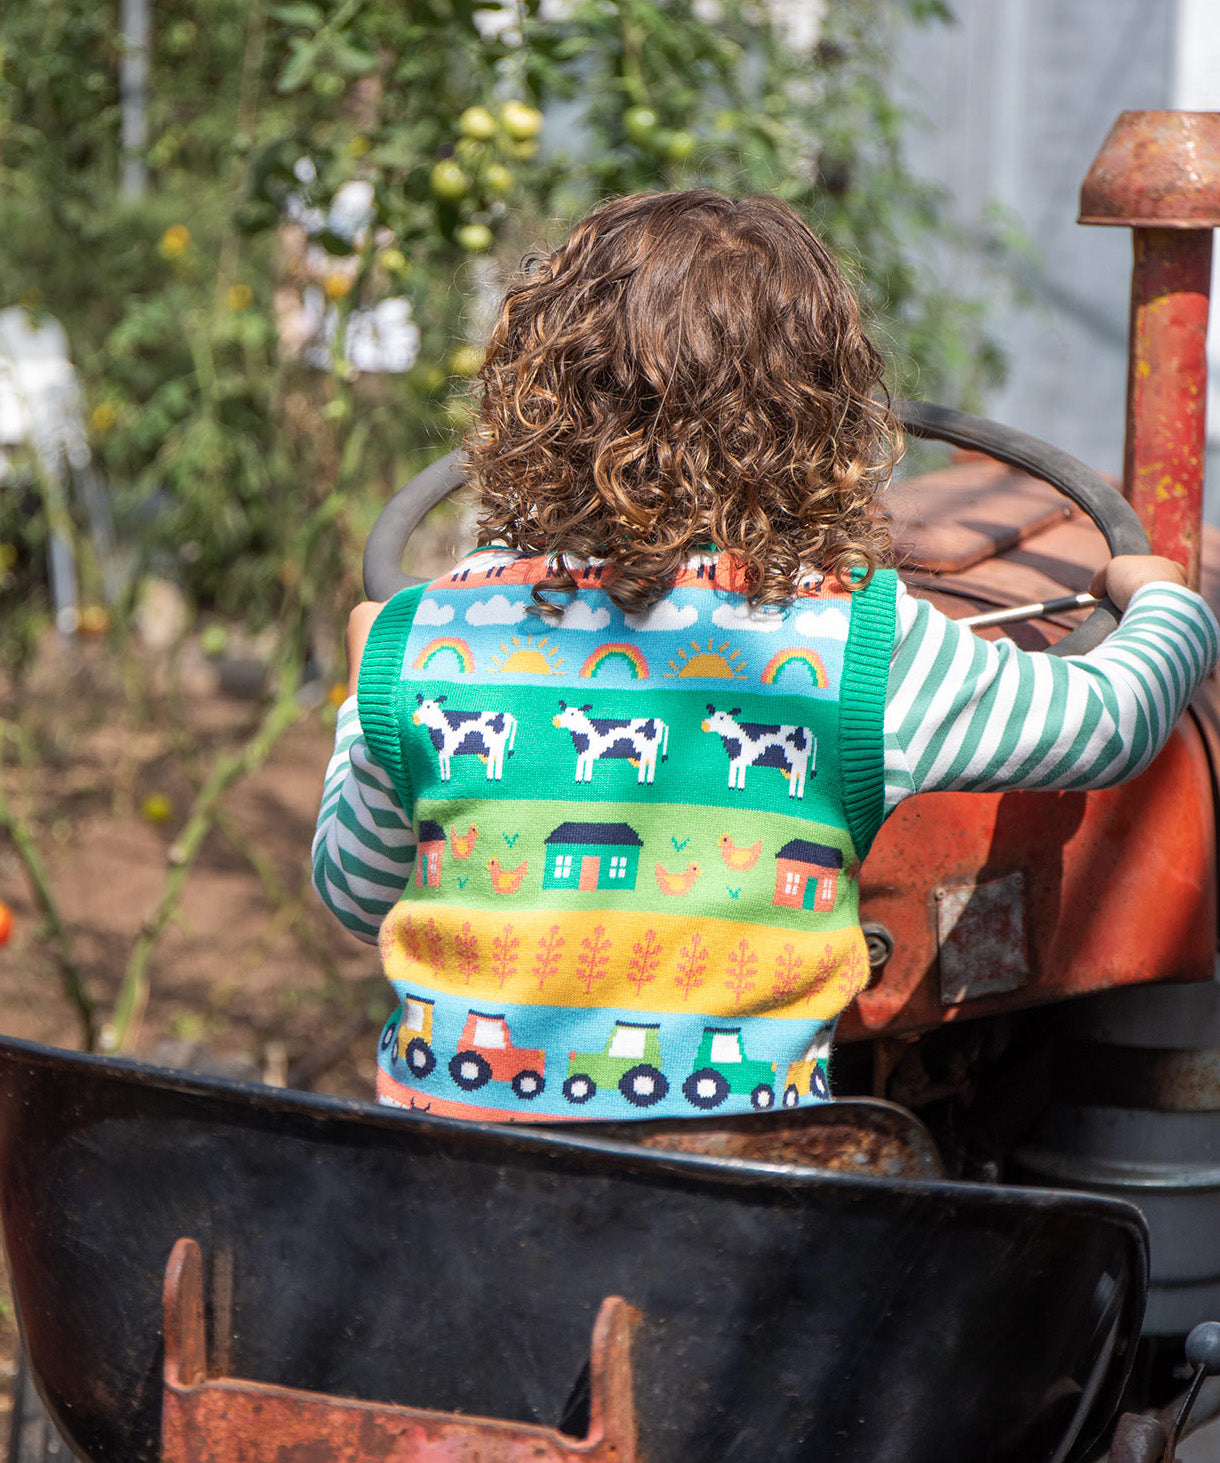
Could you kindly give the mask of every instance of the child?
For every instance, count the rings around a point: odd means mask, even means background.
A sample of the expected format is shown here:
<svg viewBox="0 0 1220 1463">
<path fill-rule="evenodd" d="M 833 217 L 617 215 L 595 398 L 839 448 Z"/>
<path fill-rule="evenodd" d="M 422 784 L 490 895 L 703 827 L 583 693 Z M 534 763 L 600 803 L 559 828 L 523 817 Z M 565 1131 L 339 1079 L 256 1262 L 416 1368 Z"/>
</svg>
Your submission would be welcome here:
<svg viewBox="0 0 1220 1463">
<path fill-rule="evenodd" d="M 348 929 L 379 947 L 400 1004 L 380 1038 L 379 1098 L 445 1115 L 518 1120 L 613 1119 L 737 1112 L 829 1097 L 825 1063 L 836 1018 L 868 979 L 857 908 L 858 868 L 882 820 L 907 796 L 932 789 L 1099 788 L 1136 774 L 1155 756 L 1218 650 L 1217 622 L 1169 560 L 1131 557 L 1112 560 L 1096 583 L 1127 613 L 1101 649 L 1070 661 L 980 640 L 904 590 L 891 567 L 876 496 L 891 470 L 898 432 L 880 397 L 881 360 L 861 329 L 856 300 L 823 247 L 787 205 L 763 198 L 737 202 L 702 191 L 626 197 L 598 208 L 551 257 L 534 260 L 506 299 L 483 366 L 481 411 L 466 450 L 485 545 L 431 585 L 354 611 L 348 633 L 353 698 L 342 706 L 314 847 L 315 885 Z M 793 1062 L 813 1073 L 800 1095 L 780 1085 Z"/>
</svg>

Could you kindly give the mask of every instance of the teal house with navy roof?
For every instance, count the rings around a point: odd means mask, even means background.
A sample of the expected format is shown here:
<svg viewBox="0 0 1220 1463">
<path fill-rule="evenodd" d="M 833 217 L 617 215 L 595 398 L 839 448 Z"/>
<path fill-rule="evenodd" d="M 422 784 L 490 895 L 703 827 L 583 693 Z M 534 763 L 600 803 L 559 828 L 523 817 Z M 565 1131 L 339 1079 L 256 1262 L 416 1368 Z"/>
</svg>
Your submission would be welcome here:
<svg viewBox="0 0 1220 1463">
<path fill-rule="evenodd" d="M 620 822 L 610 823 L 565 822 L 554 829 L 545 840 L 546 850 L 542 888 L 585 890 L 630 890 L 635 888 L 642 840 L 628 824 Z"/>
</svg>

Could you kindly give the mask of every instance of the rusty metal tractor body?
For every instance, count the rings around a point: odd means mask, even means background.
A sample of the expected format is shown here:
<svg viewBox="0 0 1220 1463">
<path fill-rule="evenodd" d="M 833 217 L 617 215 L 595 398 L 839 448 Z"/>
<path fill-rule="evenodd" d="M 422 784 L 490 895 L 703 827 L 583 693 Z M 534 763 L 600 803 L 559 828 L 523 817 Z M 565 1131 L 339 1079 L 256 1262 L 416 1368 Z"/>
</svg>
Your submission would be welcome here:
<svg viewBox="0 0 1220 1463">
<path fill-rule="evenodd" d="M 862 871 L 862 918 L 887 930 L 894 950 L 840 1026 L 840 1039 L 909 1035 L 966 1018 L 1005 1013 L 1070 997 L 1155 981 L 1211 981 L 1217 950 L 1216 776 L 1220 763 L 1220 684 L 1213 675 L 1203 686 L 1165 751 L 1141 777 L 1118 789 L 1085 793 L 936 794 L 911 800 L 885 824 Z M 1135 234 L 1124 490 L 1148 531 L 1153 552 L 1176 559 L 1220 613 L 1220 531 L 1203 528 L 1202 502 L 1207 365 L 1205 349 L 1213 226 L 1220 224 L 1220 113 L 1122 113 L 1081 189 L 1081 223 L 1130 226 Z M 1098 531 L 1041 484 L 980 458 L 894 489 L 894 531 L 911 586 L 952 616 L 994 606 L 1044 600 L 1065 588 L 1083 591 L 1106 553 Z M 1071 619 L 1024 628 L 1016 637 L 1030 648 L 1058 639 Z"/>
</svg>

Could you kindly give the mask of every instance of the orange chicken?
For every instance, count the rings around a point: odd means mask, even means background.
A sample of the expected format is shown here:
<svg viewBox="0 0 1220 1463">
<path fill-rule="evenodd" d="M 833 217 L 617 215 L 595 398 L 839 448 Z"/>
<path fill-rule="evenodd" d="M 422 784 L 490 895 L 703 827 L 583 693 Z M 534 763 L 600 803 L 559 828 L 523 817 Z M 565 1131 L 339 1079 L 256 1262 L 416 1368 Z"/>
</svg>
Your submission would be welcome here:
<svg viewBox="0 0 1220 1463">
<path fill-rule="evenodd" d="M 735 846 L 729 833 L 723 833 L 718 840 L 721 856 L 726 866 L 733 870 L 744 871 L 753 868 L 760 856 L 762 847 L 762 839 L 760 838 L 748 848 L 740 849 Z"/>
<path fill-rule="evenodd" d="M 688 894 L 702 871 L 696 863 L 689 864 L 685 870 L 676 874 L 668 872 L 658 861 L 655 867 L 655 874 L 660 891 L 665 894 L 678 896 Z"/>
<path fill-rule="evenodd" d="M 502 894 L 513 894 L 520 888 L 528 868 L 528 858 L 511 871 L 504 871 L 497 858 L 493 856 L 487 864 L 495 892 Z"/>
<path fill-rule="evenodd" d="M 478 831 L 476 825 L 470 825 L 465 835 L 459 835 L 455 826 L 450 829 L 450 840 L 453 857 L 458 860 L 464 860 L 468 858 L 474 849 Z"/>
</svg>

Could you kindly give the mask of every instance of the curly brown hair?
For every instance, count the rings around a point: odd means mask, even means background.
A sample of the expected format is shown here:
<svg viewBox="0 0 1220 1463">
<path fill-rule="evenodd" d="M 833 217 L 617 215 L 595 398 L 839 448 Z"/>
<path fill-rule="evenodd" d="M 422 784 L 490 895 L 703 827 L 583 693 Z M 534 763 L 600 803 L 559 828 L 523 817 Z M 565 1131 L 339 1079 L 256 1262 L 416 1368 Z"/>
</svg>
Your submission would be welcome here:
<svg viewBox="0 0 1220 1463">
<path fill-rule="evenodd" d="M 780 604 L 792 598 L 799 577 L 817 569 L 860 584 L 887 558 L 891 542 L 875 496 L 891 474 L 902 440 L 882 383 L 883 360 L 862 329 L 857 299 L 829 253 L 789 205 L 769 197 L 734 200 L 708 190 L 629 195 L 599 206 L 552 255 L 526 258 L 521 279 L 507 293 L 482 366 L 480 409 L 465 447 L 468 477 L 480 498 L 480 543 L 498 542 L 553 561 L 535 597 L 576 589 L 564 556 L 609 560 L 603 585 L 620 609 L 641 612 L 667 592 L 683 560 L 708 545 L 734 555 L 753 604 Z"/>
</svg>

